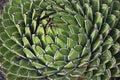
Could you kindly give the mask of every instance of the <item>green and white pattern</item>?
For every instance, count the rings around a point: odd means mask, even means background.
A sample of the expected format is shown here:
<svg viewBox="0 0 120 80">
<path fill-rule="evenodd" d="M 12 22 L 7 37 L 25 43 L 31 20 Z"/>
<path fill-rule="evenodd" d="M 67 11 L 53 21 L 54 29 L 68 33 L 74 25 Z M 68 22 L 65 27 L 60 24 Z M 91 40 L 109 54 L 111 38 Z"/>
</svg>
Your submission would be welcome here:
<svg viewBox="0 0 120 80">
<path fill-rule="evenodd" d="M 112 77 L 120 77 L 120 4 L 118 0 L 11 0 L 5 5 L 0 21 L 0 63 L 2 67 L 4 72 L 6 75 L 8 80 L 77 80 L 75 79 L 82 80 L 108 80 Z"/>
</svg>

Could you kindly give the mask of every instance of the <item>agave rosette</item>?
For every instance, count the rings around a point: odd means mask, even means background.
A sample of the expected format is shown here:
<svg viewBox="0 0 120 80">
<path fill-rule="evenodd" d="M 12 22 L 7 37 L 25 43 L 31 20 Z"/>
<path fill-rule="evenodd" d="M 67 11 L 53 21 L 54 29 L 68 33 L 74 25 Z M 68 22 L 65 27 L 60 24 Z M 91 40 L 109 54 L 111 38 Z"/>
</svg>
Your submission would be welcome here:
<svg viewBox="0 0 120 80">
<path fill-rule="evenodd" d="M 2 66 L 3 70 L 6 74 L 7 78 L 10 80 L 62 80 L 60 79 L 69 80 L 81 79 L 90 80 L 108 80 L 112 77 L 119 77 L 120 75 L 120 45 L 120 4 L 118 0 L 60 0 L 11 0 L 4 8 L 3 13 L 1 17 L 0 30 L 0 62 Z"/>
</svg>

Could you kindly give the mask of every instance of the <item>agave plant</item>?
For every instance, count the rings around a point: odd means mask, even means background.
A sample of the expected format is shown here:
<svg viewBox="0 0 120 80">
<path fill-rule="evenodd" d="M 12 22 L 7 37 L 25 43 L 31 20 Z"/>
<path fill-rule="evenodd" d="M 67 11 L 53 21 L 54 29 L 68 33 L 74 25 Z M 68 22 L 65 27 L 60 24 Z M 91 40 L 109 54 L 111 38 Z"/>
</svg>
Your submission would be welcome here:
<svg viewBox="0 0 120 80">
<path fill-rule="evenodd" d="M 116 77 L 120 77 L 120 19 L 120 4 L 118 0 L 10 0 L 10 2 L 5 5 L 1 16 L 0 23 L 0 62 L 3 72 L 5 73 L 8 80 L 66 80 L 108 80 Z"/>
</svg>

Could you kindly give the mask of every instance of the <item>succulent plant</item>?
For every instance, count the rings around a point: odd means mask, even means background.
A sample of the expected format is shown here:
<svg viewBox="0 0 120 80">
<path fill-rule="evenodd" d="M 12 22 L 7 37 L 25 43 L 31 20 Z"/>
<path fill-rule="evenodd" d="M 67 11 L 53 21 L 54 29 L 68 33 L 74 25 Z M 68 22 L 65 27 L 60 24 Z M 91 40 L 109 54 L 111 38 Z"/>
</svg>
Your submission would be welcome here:
<svg viewBox="0 0 120 80">
<path fill-rule="evenodd" d="M 0 63 L 2 67 L 4 73 L 5 73 L 8 80 L 66 80 L 108 80 L 112 77 L 120 77 L 120 19 L 120 4 L 118 0 L 10 0 L 10 2 L 5 5 L 1 16 L 0 23 Z"/>
</svg>

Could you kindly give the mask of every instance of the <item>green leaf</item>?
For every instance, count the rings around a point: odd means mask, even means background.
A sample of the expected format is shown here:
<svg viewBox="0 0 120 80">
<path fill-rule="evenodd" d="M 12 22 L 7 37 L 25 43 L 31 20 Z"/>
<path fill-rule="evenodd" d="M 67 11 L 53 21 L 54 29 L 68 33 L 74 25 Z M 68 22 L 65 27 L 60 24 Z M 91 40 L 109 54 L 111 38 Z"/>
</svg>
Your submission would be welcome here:
<svg viewBox="0 0 120 80">
<path fill-rule="evenodd" d="M 107 20 L 108 23 L 110 27 L 111 28 L 115 27 L 115 26 L 117 19 L 115 15 L 109 15 L 108 19 Z"/>
<path fill-rule="evenodd" d="M 74 17 L 71 15 L 66 13 L 62 13 L 61 16 L 62 20 L 67 24 L 72 24 L 76 25 L 76 21 Z"/>
<path fill-rule="evenodd" d="M 72 25 L 68 25 L 69 28 L 71 33 L 73 33 L 78 34 L 79 32 L 79 26 Z M 74 27 L 73 28 L 73 26 L 74 26 Z"/>
<path fill-rule="evenodd" d="M 80 56 L 82 57 L 83 56 L 88 55 L 92 52 L 90 50 L 91 46 L 90 41 L 89 39 L 86 44 L 83 48 L 82 52 Z"/>
<path fill-rule="evenodd" d="M 76 51 L 73 49 L 72 48 L 68 56 L 68 60 L 73 60 L 77 58 L 79 58 L 79 56 L 80 54 Z"/>
<path fill-rule="evenodd" d="M 120 11 L 116 10 L 115 10 L 111 13 L 114 15 L 119 19 L 120 19 Z"/>
<path fill-rule="evenodd" d="M 25 48 L 24 47 L 23 51 L 26 55 L 28 58 L 32 58 L 32 59 L 36 57 L 34 55 L 29 49 Z"/>
<path fill-rule="evenodd" d="M 84 10 L 83 12 L 82 6 L 77 3 L 76 6 L 77 10 L 79 14 L 84 15 Z"/>
<path fill-rule="evenodd" d="M 108 50 L 113 44 L 113 40 L 111 36 L 108 36 L 105 40 L 103 44 L 103 51 L 106 50 Z"/>
<path fill-rule="evenodd" d="M 17 30 L 19 33 L 21 37 L 23 34 L 24 32 L 25 34 L 24 29 L 24 28 L 19 25 L 15 25 L 17 29 Z"/>
<path fill-rule="evenodd" d="M 2 23 L 3 24 L 5 25 L 3 26 L 9 27 L 10 26 L 14 26 L 15 25 L 13 21 L 9 19 L 5 19 L 1 21 Z"/>
<path fill-rule="evenodd" d="M 80 27 L 84 27 L 85 25 L 84 18 L 80 15 L 77 14 L 74 16 L 77 22 Z"/>
<path fill-rule="evenodd" d="M 111 72 L 112 76 L 118 77 L 119 75 L 119 71 L 120 71 L 118 66 L 114 67 L 111 69 Z"/>
<path fill-rule="evenodd" d="M 96 80 L 102 80 L 100 76 L 92 76 L 91 79 Z"/>
<path fill-rule="evenodd" d="M 24 46 L 29 47 L 31 46 L 29 40 L 25 37 L 23 37 L 22 40 L 24 44 Z"/>
<path fill-rule="evenodd" d="M 43 64 L 47 64 L 48 63 L 44 56 L 45 55 L 39 55 L 38 58 Z"/>
<path fill-rule="evenodd" d="M 86 76 L 88 79 L 92 79 L 91 78 L 93 74 L 93 71 L 88 71 L 90 72 L 87 72 Z"/>
<path fill-rule="evenodd" d="M 65 57 L 64 56 L 61 52 L 57 51 L 56 52 L 54 56 L 55 61 L 56 60 L 63 61 Z"/>
<path fill-rule="evenodd" d="M 41 69 L 45 68 L 45 66 L 41 64 L 36 62 L 32 62 L 32 65 L 36 67 L 37 69 Z"/>
<path fill-rule="evenodd" d="M 71 38 L 67 38 L 67 47 L 70 48 L 75 47 L 73 46 L 77 45 L 77 41 L 72 40 Z"/>
<path fill-rule="evenodd" d="M 78 35 L 73 33 L 72 35 L 71 33 L 69 37 L 73 40 L 76 41 L 78 40 Z"/>
<path fill-rule="evenodd" d="M 2 18 L 7 19 L 9 19 L 9 15 L 8 12 L 4 12 L 3 16 L 2 17 Z"/>
<path fill-rule="evenodd" d="M 32 20 L 32 27 L 33 33 L 35 31 L 37 23 L 36 20 Z"/>
<path fill-rule="evenodd" d="M 115 44 L 114 42 L 114 46 L 113 44 L 111 48 L 110 48 L 112 55 L 114 55 L 118 53 L 120 49 L 120 44 L 116 42 Z"/>
<path fill-rule="evenodd" d="M 9 10 L 10 15 L 11 14 L 14 14 L 16 12 L 21 12 L 21 8 L 19 7 L 11 6 Z"/>
<path fill-rule="evenodd" d="M 103 3 L 110 5 L 112 2 L 112 0 L 103 0 Z"/>
<path fill-rule="evenodd" d="M 85 12 L 87 19 L 91 20 L 92 22 L 93 20 L 93 12 L 91 6 L 88 5 L 90 4 L 85 4 Z"/>
<path fill-rule="evenodd" d="M 26 26 L 27 24 L 27 15 L 25 14 L 23 14 L 23 19 Z"/>
<path fill-rule="evenodd" d="M 108 68 L 107 70 L 106 68 L 105 75 L 103 75 L 103 79 L 110 79 L 111 77 L 111 72 Z"/>
<path fill-rule="evenodd" d="M 55 43 L 54 42 L 50 36 L 48 35 L 43 35 L 42 38 L 42 40 L 45 46 L 49 44 Z"/>
<path fill-rule="evenodd" d="M 111 35 L 114 41 L 116 41 L 120 36 L 120 30 L 118 29 L 114 29 L 111 31 Z"/>
<path fill-rule="evenodd" d="M 87 38 L 86 34 L 80 33 L 78 35 L 78 41 L 80 45 L 84 46 L 86 44 Z"/>
<path fill-rule="evenodd" d="M 116 62 L 116 61 L 115 57 L 112 57 L 110 61 L 106 64 L 107 68 L 113 68 L 115 66 Z"/>
<path fill-rule="evenodd" d="M 99 47 L 101 47 L 99 46 L 103 43 L 103 39 L 102 35 L 99 35 L 99 37 L 95 42 L 92 47 L 92 51 L 94 51 Z"/>
<path fill-rule="evenodd" d="M 109 25 L 107 23 L 103 24 L 103 26 L 101 28 L 100 32 L 103 36 L 104 40 L 105 39 L 110 31 L 111 30 Z"/>
<path fill-rule="evenodd" d="M 57 51 L 59 47 L 57 45 L 53 44 L 49 45 L 47 45 L 45 49 L 46 53 L 52 56 L 53 56 L 56 51 Z"/>
<path fill-rule="evenodd" d="M 60 29 L 67 31 L 70 31 L 68 26 L 65 24 L 56 24 L 58 25 Z"/>
<path fill-rule="evenodd" d="M 49 55 L 46 55 L 44 56 L 47 61 L 50 62 L 54 61 L 54 58 L 53 57 Z"/>
<path fill-rule="evenodd" d="M 108 12 L 109 8 L 107 4 L 102 4 L 101 13 L 102 11 L 103 18 L 103 22 L 105 22 L 107 18 L 108 14 Z"/>
<path fill-rule="evenodd" d="M 67 42 L 66 43 L 67 39 L 66 41 L 67 38 L 65 36 L 59 35 L 60 36 L 56 36 L 55 39 L 55 43 L 59 45 L 59 46 L 64 48 L 65 47 Z"/>
<path fill-rule="evenodd" d="M 17 32 L 17 28 L 14 26 L 9 26 L 11 27 L 7 27 L 6 26 L 5 31 L 8 35 L 13 36 L 11 35 L 15 32 Z"/>
<path fill-rule="evenodd" d="M 97 65 L 98 67 L 100 63 L 100 59 L 98 58 L 96 59 L 90 63 L 88 70 L 88 71 L 92 71 L 97 69 Z"/>
<path fill-rule="evenodd" d="M 36 46 L 34 45 L 32 45 L 32 48 L 36 56 L 40 55 L 39 54 L 36 49 Z"/>
<path fill-rule="evenodd" d="M 114 1 L 113 4 L 113 10 L 120 10 L 120 2 L 118 1 Z"/>
<path fill-rule="evenodd" d="M 100 59 L 101 59 L 101 63 L 106 63 L 111 60 L 112 56 L 111 52 L 108 50 L 107 50 L 103 52 Z"/>
<path fill-rule="evenodd" d="M 92 55 L 92 57 L 91 61 L 92 61 L 98 58 L 99 56 L 100 58 L 101 52 L 97 51 Z M 101 48 L 101 47 L 100 46 L 100 48 Z"/>
<path fill-rule="evenodd" d="M 97 71 L 96 69 L 95 72 L 95 76 L 98 76 L 103 75 L 106 68 L 105 64 L 100 64 Z"/>
<path fill-rule="evenodd" d="M 76 45 L 74 48 L 77 52 L 81 53 L 83 49 L 84 48 L 80 45 Z"/>
<path fill-rule="evenodd" d="M 73 68 L 75 65 L 71 62 L 70 62 L 66 64 L 65 67 L 66 68 Z"/>
<path fill-rule="evenodd" d="M 13 40 L 9 39 L 5 41 L 4 41 L 2 45 L 6 47 L 11 49 L 12 48 L 10 47 L 15 45 L 15 42 Z"/>
<path fill-rule="evenodd" d="M 8 39 L 9 37 L 5 32 L 1 32 L 0 35 L 0 40 L 4 41 Z"/>
<path fill-rule="evenodd" d="M 67 48 L 60 48 L 60 50 L 58 50 L 62 53 L 60 54 L 67 55 L 69 54 L 69 52 Z"/>
<path fill-rule="evenodd" d="M 91 42 L 94 42 L 98 35 L 99 30 L 98 29 L 96 24 L 95 23 L 94 28 L 90 36 L 91 38 Z"/>
<path fill-rule="evenodd" d="M 100 8 L 100 0 L 91 0 L 92 9 L 94 13 L 97 12 L 99 12 Z"/>
<path fill-rule="evenodd" d="M 89 20 L 85 20 L 85 28 L 87 35 L 91 35 L 90 34 L 92 27 L 92 22 Z"/>
<path fill-rule="evenodd" d="M 36 10 L 34 9 L 33 8 L 32 19 L 34 19 L 36 14 Z"/>
<path fill-rule="evenodd" d="M 41 55 L 45 53 L 45 52 L 40 46 L 36 46 L 36 51 L 39 52 L 37 53 Z"/>
<path fill-rule="evenodd" d="M 40 39 L 34 34 L 32 34 L 32 40 L 34 45 L 37 45 L 42 46 Z"/>
<path fill-rule="evenodd" d="M 25 27 L 25 35 L 30 38 L 31 38 L 31 32 L 29 27 Z"/>
<path fill-rule="evenodd" d="M 96 24 L 98 29 L 100 29 L 102 24 L 103 18 L 101 13 L 100 12 L 96 12 L 95 15 L 94 20 L 94 24 Z"/>
<path fill-rule="evenodd" d="M 64 66 L 65 62 L 63 61 L 56 61 L 55 60 L 54 65 L 59 67 Z"/>
<path fill-rule="evenodd" d="M 11 15 L 14 16 L 14 19 L 16 23 L 20 21 L 21 20 L 23 20 L 23 16 L 22 16 L 21 12 L 16 12 L 13 14 Z"/>
<path fill-rule="evenodd" d="M 44 28 L 40 25 L 39 25 L 37 29 L 36 34 L 39 36 L 41 36 L 45 34 Z"/>
</svg>

